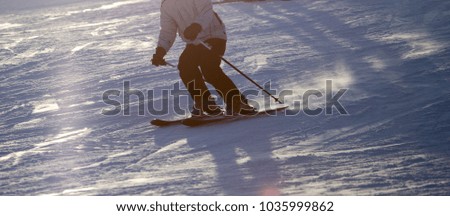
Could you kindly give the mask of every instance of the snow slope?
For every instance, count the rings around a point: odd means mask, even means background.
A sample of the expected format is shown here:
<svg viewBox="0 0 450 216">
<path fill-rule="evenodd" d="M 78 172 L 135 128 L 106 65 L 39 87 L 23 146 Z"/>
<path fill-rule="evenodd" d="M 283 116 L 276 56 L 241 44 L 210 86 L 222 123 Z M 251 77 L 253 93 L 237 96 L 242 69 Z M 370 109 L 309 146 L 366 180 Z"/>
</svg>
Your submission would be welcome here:
<svg viewBox="0 0 450 216">
<path fill-rule="evenodd" d="M 342 88 L 349 89 L 341 100 L 350 115 L 325 115 L 309 116 L 302 112 L 296 116 L 261 118 L 207 127 L 191 128 L 180 126 L 158 128 L 148 125 L 153 116 L 147 112 L 142 116 L 138 115 L 139 102 L 135 96 L 131 101 L 131 115 L 104 116 L 100 111 L 112 107 L 102 102 L 102 93 L 111 89 L 121 90 L 124 81 L 130 81 L 132 89 L 161 91 L 170 87 L 179 80 L 177 70 L 169 67 L 154 68 L 150 65 L 149 59 L 155 47 L 159 26 L 159 1 L 128 0 L 113 2 L 75 3 L 43 8 L 1 12 L 0 18 L 0 195 L 312 195 L 450 195 L 450 112 L 449 37 L 450 2 L 441 0 L 359 1 L 303 0 L 218 4 L 215 8 L 227 25 L 229 40 L 226 58 L 262 84 L 270 80 L 274 89 L 293 90 L 294 94 L 285 101 L 293 107 L 290 112 L 301 111 L 295 104 L 306 90 L 313 89 L 324 91 L 326 80 L 332 80 L 335 92 Z M 225 70 L 241 89 L 250 89 L 254 86 L 225 65 Z M 179 40 L 166 58 L 174 64 L 184 45 Z M 324 100 L 313 100 L 315 107 L 324 107 Z M 159 104 L 164 98 L 158 93 L 154 101 Z M 253 99 L 261 102 L 261 96 Z M 173 112 L 167 117 L 175 117 Z"/>
</svg>

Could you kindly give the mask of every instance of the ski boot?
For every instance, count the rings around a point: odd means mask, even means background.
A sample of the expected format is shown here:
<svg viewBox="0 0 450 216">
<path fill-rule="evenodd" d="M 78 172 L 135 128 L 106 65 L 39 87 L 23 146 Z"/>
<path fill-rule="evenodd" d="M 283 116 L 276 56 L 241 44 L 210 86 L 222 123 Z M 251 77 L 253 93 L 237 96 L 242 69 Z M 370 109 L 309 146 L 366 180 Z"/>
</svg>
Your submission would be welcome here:
<svg viewBox="0 0 450 216">
<path fill-rule="evenodd" d="M 257 111 L 253 106 L 249 105 L 247 99 L 242 100 L 244 101 L 238 100 L 240 101 L 234 101 L 236 102 L 232 104 L 234 105 L 228 106 L 227 104 L 226 111 L 226 115 L 232 116 L 239 115 L 253 115 L 257 113 Z"/>
<path fill-rule="evenodd" d="M 223 114 L 223 112 L 220 106 L 213 103 L 209 102 L 209 104 L 200 108 L 195 104 L 192 109 L 191 114 L 193 117 L 212 116 L 217 116 Z"/>
</svg>

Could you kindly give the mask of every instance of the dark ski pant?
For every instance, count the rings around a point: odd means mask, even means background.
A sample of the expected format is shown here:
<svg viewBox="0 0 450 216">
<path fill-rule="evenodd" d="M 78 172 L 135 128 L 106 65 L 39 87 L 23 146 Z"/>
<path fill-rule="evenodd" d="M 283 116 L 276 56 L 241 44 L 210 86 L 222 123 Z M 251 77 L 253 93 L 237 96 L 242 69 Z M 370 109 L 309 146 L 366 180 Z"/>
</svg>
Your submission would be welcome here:
<svg viewBox="0 0 450 216">
<path fill-rule="evenodd" d="M 180 72 L 180 76 L 183 82 L 190 93 L 197 107 L 204 110 L 208 109 L 208 105 L 212 105 L 216 103 L 210 100 L 210 96 L 211 94 L 206 85 L 205 81 L 212 85 L 224 100 L 227 105 L 227 109 L 231 108 L 233 105 L 238 106 L 243 98 L 239 90 L 229 77 L 224 73 L 220 66 L 221 62 L 221 58 L 220 57 L 224 55 L 226 48 L 226 40 L 220 39 L 210 39 L 204 42 L 211 47 L 211 51 L 202 45 L 198 45 L 188 44 L 182 53 L 179 60 L 178 68 Z M 236 104 L 232 102 L 236 100 Z"/>
</svg>

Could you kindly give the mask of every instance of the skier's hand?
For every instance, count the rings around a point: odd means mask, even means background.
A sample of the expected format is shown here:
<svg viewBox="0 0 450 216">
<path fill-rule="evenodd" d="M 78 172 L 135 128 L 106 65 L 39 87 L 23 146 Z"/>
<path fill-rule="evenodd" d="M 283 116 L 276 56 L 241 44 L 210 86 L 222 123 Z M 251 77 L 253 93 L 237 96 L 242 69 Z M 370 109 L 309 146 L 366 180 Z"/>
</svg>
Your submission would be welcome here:
<svg viewBox="0 0 450 216">
<path fill-rule="evenodd" d="M 167 62 L 163 59 L 165 58 L 160 57 L 155 54 L 154 53 L 152 60 L 151 58 L 152 65 L 156 66 L 167 65 Z"/>
<path fill-rule="evenodd" d="M 165 49 L 161 47 L 157 47 L 155 54 L 154 53 L 152 60 L 151 58 L 152 65 L 159 66 L 163 65 L 167 65 L 167 63 L 164 58 L 164 57 L 166 53 Z"/>
<path fill-rule="evenodd" d="M 193 23 L 185 29 L 183 34 L 185 38 L 192 41 L 196 39 L 198 35 L 202 30 L 202 28 L 200 24 L 196 23 Z"/>
</svg>

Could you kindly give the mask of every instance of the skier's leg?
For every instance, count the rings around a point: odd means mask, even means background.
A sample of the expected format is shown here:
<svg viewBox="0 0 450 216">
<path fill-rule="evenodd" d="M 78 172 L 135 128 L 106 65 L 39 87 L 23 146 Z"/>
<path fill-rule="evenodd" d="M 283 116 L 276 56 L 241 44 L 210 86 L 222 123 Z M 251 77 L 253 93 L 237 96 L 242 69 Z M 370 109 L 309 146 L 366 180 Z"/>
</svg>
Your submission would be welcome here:
<svg viewBox="0 0 450 216">
<path fill-rule="evenodd" d="M 210 39 L 206 41 L 211 47 L 211 51 L 210 51 L 203 47 L 202 57 L 200 61 L 200 66 L 204 77 L 207 82 L 214 86 L 221 95 L 227 105 L 227 112 L 231 113 L 235 112 L 239 112 L 243 105 L 245 106 L 246 102 L 245 97 L 241 93 L 237 87 L 233 82 L 223 71 L 220 66 L 221 60 L 220 56 L 224 55 L 226 48 L 226 40 L 220 39 Z M 213 52 L 212 56 L 210 52 Z"/>
<path fill-rule="evenodd" d="M 219 112 L 214 107 L 215 103 L 209 100 L 211 94 L 206 85 L 203 77 L 199 69 L 200 55 L 201 49 L 197 46 L 187 45 L 185 49 L 181 55 L 180 55 L 178 67 L 180 74 L 181 79 L 190 93 L 193 100 L 195 104 L 194 107 L 203 111 L 214 114 Z"/>
</svg>

